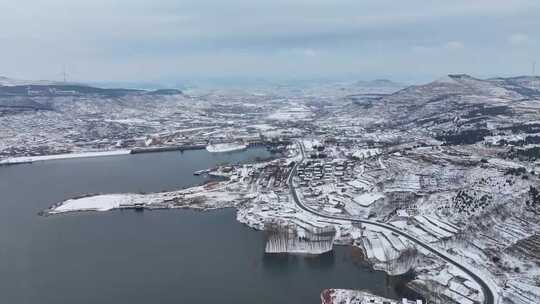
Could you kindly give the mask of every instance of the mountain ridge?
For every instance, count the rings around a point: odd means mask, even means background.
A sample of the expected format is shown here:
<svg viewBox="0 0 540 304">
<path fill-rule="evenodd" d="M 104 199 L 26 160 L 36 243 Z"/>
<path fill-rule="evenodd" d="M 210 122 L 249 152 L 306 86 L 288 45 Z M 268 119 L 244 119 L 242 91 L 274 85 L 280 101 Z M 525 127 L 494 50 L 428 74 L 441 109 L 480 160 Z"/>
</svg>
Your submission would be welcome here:
<svg viewBox="0 0 540 304">
<path fill-rule="evenodd" d="M 178 95 L 183 94 L 181 90 L 162 88 L 154 90 L 135 89 L 127 88 L 103 88 L 80 83 L 50 81 L 46 80 L 33 81 L 29 80 L 20 80 L 9 78 L 4 76 L 0 76 L 0 97 L 25 96 L 30 96 L 34 97 L 39 96 L 79 96 L 91 94 L 107 97 L 120 97 L 132 94 L 169 95 Z"/>
</svg>

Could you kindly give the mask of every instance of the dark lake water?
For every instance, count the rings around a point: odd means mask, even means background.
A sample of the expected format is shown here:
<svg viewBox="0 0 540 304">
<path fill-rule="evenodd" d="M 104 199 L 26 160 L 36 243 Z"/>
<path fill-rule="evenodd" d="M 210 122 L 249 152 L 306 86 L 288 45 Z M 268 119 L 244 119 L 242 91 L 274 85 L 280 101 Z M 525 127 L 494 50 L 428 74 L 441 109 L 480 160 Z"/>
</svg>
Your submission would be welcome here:
<svg viewBox="0 0 540 304">
<path fill-rule="evenodd" d="M 161 303 L 320 303 L 319 295 L 323 288 L 344 288 L 367 289 L 381 295 L 397 298 L 396 289 L 400 289 L 405 279 L 398 277 L 390 277 L 357 262 L 356 251 L 349 247 L 337 247 L 333 253 L 316 258 L 292 256 L 269 256 L 264 254 L 264 233 L 255 231 L 235 221 L 235 210 L 229 209 L 202 213 L 188 210 L 168 210 L 137 212 L 123 211 L 72 214 L 46 217 L 38 216 L 38 212 L 56 202 L 87 193 L 152 192 L 177 189 L 205 182 L 205 178 L 191 173 L 222 163 L 247 161 L 270 155 L 263 147 L 236 152 L 213 154 L 203 151 L 169 152 L 108 157 L 61 160 L 21 165 L 0 167 L 0 303 L 71 303 L 112 303 L 116 304 Z"/>
</svg>

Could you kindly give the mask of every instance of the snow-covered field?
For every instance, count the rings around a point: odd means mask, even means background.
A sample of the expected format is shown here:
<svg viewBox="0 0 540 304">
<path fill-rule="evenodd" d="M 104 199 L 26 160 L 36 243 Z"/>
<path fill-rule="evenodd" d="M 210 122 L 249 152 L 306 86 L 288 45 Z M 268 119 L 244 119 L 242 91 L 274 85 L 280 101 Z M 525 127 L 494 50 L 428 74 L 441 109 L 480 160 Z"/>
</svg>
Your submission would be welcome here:
<svg viewBox="0 0 540 304">
<path fill-rule="evenodd" d="M 310 110 L 304 107 L 300 106 L 295 106 L 291 107 L 288 107 L 280 109 L 277 112 L 271 113 L 268 117 L 269 120 L 285 121 L 304 120 L 309 118 L 313 115 Z"/>
<path fill-rule="evenodd" d="M 397 301 L 374 295 L 368 292 L 357 290 L 335 289 L 325 289 L 321 294 L 321 303 L 324 304 L 422 304 L 412 300 L 402 299 L 401 301 Z"/>
<path fill-rule="evenodd" d="M 81 211 L 108 211 L 114 209 L 120 208 L 120 206 L 125 205 L 125 206 L 134 205 L 134 202 L 141 199 L 141 195 L 117 194 L 111 194 L 107 195 L 90 196 L 76 199 L 70 199 L 62 203 L 62 204 L 50 211 L 51 214 L 55 214 L 59 213 Z"/>
<path fill-rule="evenodd" d="M 206 149 L 207 151 L 215 153 L 226 152 L 236 151 L 239 150 L 243 150 L 247 148 L 247 144 L 237 143 L 221 143 L 219 144 L 212 144 L 207 146 Z"/>
<path fill-rule="evenodd" d="M 381 193 L 368 192 L 354 197 L 353 201 L 363 207 L 368 207 L 376 201 L 380 199 L 384 198 L 384 195 Z"/>
</svg>

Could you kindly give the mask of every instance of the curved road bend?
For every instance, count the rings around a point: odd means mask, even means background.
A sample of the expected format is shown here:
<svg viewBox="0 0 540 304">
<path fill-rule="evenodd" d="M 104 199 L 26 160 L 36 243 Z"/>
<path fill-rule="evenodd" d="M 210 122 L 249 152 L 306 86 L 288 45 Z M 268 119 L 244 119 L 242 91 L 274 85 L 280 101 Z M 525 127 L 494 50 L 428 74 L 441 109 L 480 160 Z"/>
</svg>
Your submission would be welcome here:
<svg viewBox="0 0 540 304">
<path fill-rule="evenodd" d="M 321 217 L 332 219 L 356 221 L 385 228 L 399 235 L 404 237 L 420 246 L 445 261 L 455 266 L 467 274 L 480 285 L 483 291 L 484 297 L 484 304 L 496 304 L 495 301 L 494 291 L 490 287 L 481 277 L 470 271 L 467 267 L 462 265 L 438 249 L 434 248 L 413 236 L 409 235 L 394 227 L 384 223 L 357 218 L 350 216 L 345 216 L 329 215 L 310 208 L 304 205 L 297 196 L 296 190 L 293 184 L 293 176 L 296 175 L 298 165 L 304 161 L 305 155 L 303 144 L 299 142 L 297 142 L 301 150 L 302 155 L 302 159 L 294 165 L 288 178 L 288 184 L 295 202 L 298 207 L 306 211 Z"/>
</svg>

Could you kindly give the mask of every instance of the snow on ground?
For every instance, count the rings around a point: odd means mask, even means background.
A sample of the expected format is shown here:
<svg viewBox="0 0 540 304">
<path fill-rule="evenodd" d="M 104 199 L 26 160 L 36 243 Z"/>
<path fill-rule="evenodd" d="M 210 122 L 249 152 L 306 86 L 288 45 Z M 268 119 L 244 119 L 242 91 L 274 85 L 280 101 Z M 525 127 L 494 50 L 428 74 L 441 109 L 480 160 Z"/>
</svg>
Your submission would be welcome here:
<svg viewBox="0 0 540 304">
<path fill-rule="evenodd" d="M 308 118 L 312 116 L 312 115 L 311 111 L 307 108 L 305 107 L 298 106 L 294 107 L 288 107 L 280 109 L 277 111 L 273 113 L 268 116 L 268 119 L 273 120 L 279 120 L 283 121 L 292 120 L 303 120 Z"/>
<path fill-rule="evenodd" d="M 125 119 L 108 119 L 104 121 L 109 122 L 114 122 L 124 124 L 143 124 L 147 123 L 147 121 L 143 119 L 139 118 L 127 118 Z"/>
<path fill-rule="evenodd" d="M 409 304 L 422 303 L 411 300 L 403 299 L 400 301 L 391 300 L 386 298 L 380 297 L 364 291 L 357 290 L 335 289 L 325 289 L 321 294 L 321 303 L 324 304 L 399 304 Z"/>
<path fill-rule="evenodd" d="M 377 233 L 369 233 L 362 239 L 363 243 L 363 246 L 366 251 L 367 255 L 369 259 L 374 259 L 380 261 L 387 261 L 388 259 L 385 253 L 385 247 L 381 241 Z"/>
<path fill-rule="evenodd" d="M 384 198 L 384 196 L 382 193 L 374 192 L 370 192 L 355 196 L 353 200 L 353 201 L 363 207 L 368 207 L 372 205 L 372 204 L 380 199 Z"/>
<path fill-rule="evenodd" d="M 429 216 L 425 216 L 424 214 L 423 218 L 435 225 L 445 230 L 453 233 L 457 233 L 459 230 L 459 228 L 454 225 L 447 222 L 443 222 L 443 221 L 437 218 Z"/>
<path fill-rule="evenodd" d="M 369 158 L 380 154 L 381 153 L 380 149 L 376 149 L 360 149 L 354 152 L 353 152 L 352 156 L 361 159 Z"/>
<path fill-rule="evenodd" d="M 378 162 L 380 166 L 380 168 L 384 170 L 388 168 L 384 165 L 384 164 L 380 156 L 378 159 Z"/>
<path fill-rule="evenodd" d="M 268 124 L 255 124 L 247 127 L 251 127 L 261 131 L 267 131 L 272 130 L 277 128 L 273 126 Z"/>
<path fill-rule="evenodd" d="M 342 210 L 337 208 L 330 207 L 326 207 L 322 210 L 324 210 L 324 212 L 326 212 L 330 214 L 338 214 L 342 213 Z"/>
<path fill-rule="evenodd" d="M 422 216 L 416 216 L 414 220 L 418 221 L 422 228 L 428 231 L 432 234 L 437 236 L 440 238 L 448 238 L 450 237 L 454 234 L 450 232 L 439 227 L 435 225 L 424 217 Z"/>
<path fill-rule="evenodd" d="M 386 192 L 418 192 L 421 188 L 420 181 L 420 177 L 415 174 L 404 174 L 396 177 L 393 183 L 387 185 L 384 190 Z"/>
<path fill-rule="evenodd" d="M 370 191 L 373 189 L 373 184 L 370 182 L 366 180 L 364 180 L 359 177 L 358 178 L 351 181 L 347 183 L 349 185 L 359 190 Z"/>
<path fill-rule="evenodd" d="M 223 152 L 227 152 L 239 150 L 243 150 L 247 148 L 247 145 L 242 143 L 221 143 L 219 144 L 211 144 L 206 147 L 206 150 L 209 152 L 218 153 Z"/>
<path fill-rule="evenodd" d="M 0 165 L 11 164 L 16 164 L 29 163 L 41 161 L 56 160 L 62 159 L 79 158 L 86 158 L 106 156 L 126 155 L 132 152 L 129 150 L 116 150 L 112 151 L 86 152 L 75 153 L 59 154 L 52 155 L 34 156 L 8 158 L 0 161 Z"/>
<path fill-rule="evenodd" d="M 130 205 L 136 198 L 141 196 L 133 194 L 109 194 L 107 195 L 90 196 L 81 198 L 74 199 L 70 199 L 64 202 L 60 205 L 53 209 L 50 213 L 52 214 L 68 212 L 81 211 L 106 211 L 118 208 L 122 205 Z"/>
<path fill-rule="evenodd" d="M 496 158 L 493 158 L 488 160 L 489 163 L 503 168 L 518 168 L 523 167 L 522 165 L 513 161 Z"/>
</svg>

